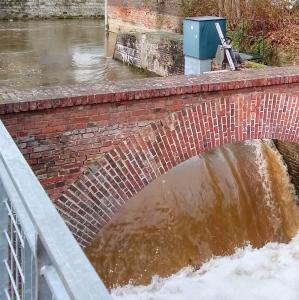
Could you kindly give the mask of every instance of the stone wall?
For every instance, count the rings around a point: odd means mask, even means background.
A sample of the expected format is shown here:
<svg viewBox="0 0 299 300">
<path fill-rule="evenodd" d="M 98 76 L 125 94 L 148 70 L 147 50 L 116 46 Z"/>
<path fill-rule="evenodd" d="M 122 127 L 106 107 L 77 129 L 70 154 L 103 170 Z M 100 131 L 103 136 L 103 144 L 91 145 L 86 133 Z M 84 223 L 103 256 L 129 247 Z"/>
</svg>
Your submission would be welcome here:
<svg viewBox="0 0 299 300">
<path fill-rule="evenodd" d="M 228 143 L 259 138 L 269 138 L 299 143 L 299 68 L 276 68 L 263 70 L 212 74 L 200 76 L 176 76 L 100 84 L 65 87 L 42 88 L 37 90 L 17 91 L 0 90 L 0 116 L 5 125 L 75 236 L 82 246 L 88 245 L 100 228 L 107 223 L 125 202 L 150 182 L 185 160 L 191 157 Z"/>
<path fill-rule="evenodd" d="M 108 0 L 108 20 L 109 30 L 114 32 L 143 31 L 151 31 L 160 30 L 172 32 L 181 32 L 182 26 L 182 21 L 180 1 L 176 0 Z"/>
<path fill-rule="evenodd" d="M 89 16 L 104 16 L 104 0 L 0 0 L 0 19 L 11 19 L 34 18 L 64 17 Z"/>
<path fill-rule="evenodd" d="M 288 171 L 295 186 L 297 191 L 298 196 L 299 194 L 299 144 L 287 142 L 277 141 L 275 141 L 275 143 L 280 153 L 281 153 L 288 168 Z"/>
<path fill-rule="evenodd" d="M 161 76 L 166 76 L 178 74 L 183 74 L 184 70 L 184 62 L 183 51 L 182 36 L 178 34 L 162 32 L 154 32 L 150 33 L 119 33 L 117 39 L 114 55 L 115 58 L 124 62 L 149 71 L 157 74 Z"/>
</svg>

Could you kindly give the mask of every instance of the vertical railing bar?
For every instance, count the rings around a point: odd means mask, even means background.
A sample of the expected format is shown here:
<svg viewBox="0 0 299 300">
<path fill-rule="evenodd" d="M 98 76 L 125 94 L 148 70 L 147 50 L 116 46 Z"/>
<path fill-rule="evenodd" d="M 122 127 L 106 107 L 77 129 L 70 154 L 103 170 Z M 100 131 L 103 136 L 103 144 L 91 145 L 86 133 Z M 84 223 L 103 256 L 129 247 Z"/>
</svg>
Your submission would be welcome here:
<svg viewBox="0 0 299 300">
<path fill-rule="evenodd" d="M 12 272 L 8 264 L 6 259 L 4 262 L 4 263 L 6 267 L 8 274 L 10 278 L 11 282 L 12 285 L 16 296 L 18 300 L 22 300 L 21 299 L 17 290 L 17 288 L 15 284 Z"/>
<path fill-rule="evenodd" d="M 19 254 L 21 265 L 22 271 L 24 275 L 25 280 L 26 280 L 26 278 L 24 256 L 23 254 L 25 250 L 25 247 L 22 247 L 22 245 L 20 245 Z M 25 299 L 25 281 L 22 284 L 22 299 Z M 21 223 L 19 223 L 21 227 L 22 228 L 22 232 L 21 232 L 25 242 L 26 242 L 26 237 L 24 237 L 24 233 Z M 19 218 L 18 221 L 19 222 Z"/>
<path fill-rule="evenodd" d="M 26 270 L 24 266 L 25 262 L 24 261 L 24 256 L 23 254 L 25 250 L 25 248 L 21 247 L 20 254 L 20 259 L 22 266 L 21 264 L 22 270 L 23 272 L 27 272 L 26 271 Z M 26 298 L 25 297 L 25 281 L 22 286 L 22 299 Z M 26 278 L 26 274 L 24 273 L 24 277 Z"/>
<path fill-rule="evenodd" d="M 15 234 L 15 249 L 14 247 L 16 258 L 16 264 L 19 265 L 18 254 L 18 234 Z M 19 272 L 21 276 L 20 270 L 21 271 L 17 266 L 17 268 L 15 274 L 15 280 L 17 288 L 20 294 L 19 277 Z M 19 229 L 18 222 L 18 217 L 15 211 L 14 212 L 15 218 L 18 229 Z M 20 231 L 21 233 L 21 228 Z M 21 296 L 20 297 L 21 299 Z"/>
<path fill-rule="evenodd" d="M 19 266 L 18 268 L 18 272 L 16 272 L 16 285 L 18 289 L 19 293 L 21 291 L 22 293 L 22 289 L 20 286 L 20 275 L 21 277 L 21 285 L 22 287 L 22 284 L 25 280 L 24 275 L 22 269 L 21 265 L 20 267 L 19 254 L 19 239 L 17 233 L 15 236 L 16 240 L 15 251 L 17 260 L 16 261 Z M 15 211 L 14 212 L 16 216 L 16 222 L 19 229 L 19 227 L 18 216 Z M 20 228 L 21 233 L 22 232 L 22 228 Z M 22 299 L 22 294 L 21 297 Z"/>
<path fill-rule="evenodd" d="M 16 275 L 16 264 L 13 255 L 12 251 L 10 251 L 10 257 L 12 265 L 11 272 L 12 272 L 13 280 L 15 287 L 16 288 L 12 290 L 15 291 L 15 292 L 13 296 L 14 300 L 18 298 L 17 294 L 18 292 L 18 287 L 17 287 L 15 279 Z M 12 222 L 11 229 L 11 233 L 12 239 L 11 237 L 12 245 L 14 245 L 14 244 L 16 233 L 15 226 L 16 228 L 16 222 L 14 218 L 13 207 L 13 205 L 11 201 L 9 202 L 10 206 L 9 206 L 12 213 L 11 218 Z"/>
<path fill-rule="evenodd" d="M 13 223 L 17 233 L 19 236 L 22 246 L 23 248 L 24 246 L 24 241 L 18 228 L 17 224 L 15 220 L 11 209 L 8 204 L 7 200 L 8 199 L 4 200 L 4 202 L 8 211 L 8 213 Z"/>
<path fill-rule="evenodd" d="M 13 286 L 14 282 L 13 274 L 9 274 L 10 280 L 10 284 L 9 289 L 10 287 L 10 292 L 12 300 L 15 300 L 15 294 L 13 292 L 14 290 L 12 286 Z M 13 223 L 11 215 L 8 212 L 10 223 L 10 238 L 12 241 L 13 237 Z M 13 263 L 12 254 L 10 250 L 9 253 L 8 251 L 9 255 L 10 270 L 13 270 Z M 10 206 L 9 208 L 7 201 L 6 203 L 4 202 L 7 207 L 8 207 L 8 211 L 10 210 Z M 10 203 L 9 203 L 10 205 L 12 204 Z"/>
<path fill-rule="evenodd" d="M 5 290 L 5 294 L 8 300 L 12 300 L 6 288 Z"/>
<path fill-rule="evenodd" d="M 37 288 L 36 279 L 36 270 L 35 272 L 36 260 L 35 253 L 32 251 L 27 239 L 26 240 L 26 235 L 24 231 L 22 231 L 23 235 L 25 239 L 25 247 L 21 249 L 21 255 L 22 267 L 24 274 L 25 278 L 25 282 L 23 286 L 23 291 L 22 296 L 24 300 L 31 300 L 36 299 L 36 286 Z"/>
<path fill-rule="evenodd" d="M 8 243 L 12 254 L 15 260 L 16 264 L 21 276 L 23 283 L 25 280 L 24 275 L 22 271 L 22 269 L 20 265 L 16 254 L 10 239 L 9 238 L 7 231 L 4 231 L 4 234 Z"/>
<path fill-rule="evenodd" d="M 35 228 L 21 199 L 20 199 L 18 194 L 16 190 L 14 190 L 14 187 L 12 182 L 9 183 L 6 181 L 8 184 L 6 191 L 7 194 L 10 194 L 3 197 L 2 197 L 1 201 L 5 206 L 5 199 L 8 203 L 10 201 L 9 198 L 13 199 L 13 208 L 19 219 L 18 218 L 19 223 L 22 228 L 21 236 L 23 241 L 27 240 L 29 244 L 32 253 L 35 253 L 36 237 L 37 233 Z M 0 154 L 0 171 L 5 170 L 6 167 L 1 159 L 1 152 Z M 6 214 L 7 217 L 9 217 L 9 214 Z M 7 210 L 7 207 L 4 208 Z M 5 178 L 6 174 L 4 174 Z M 1 173 L 0 176 L 2 175 Z"/>
<path fill-rule="evenodd" d="M 5 190 L 2 184 L 2 182 L 0 179 L 0 200 L 1 198 L 0 207 L 0 300 L 4 299 L 11 300 L 8 289 L 10 280 L 5 267 L 4 261 L 5 259 L 7 260 L 9 256 L 9 250 L 6 239 L 5 240 L 4 230 L 7 230 L 9 225 L 9 217 L 7 213 L 7 210 L 4 204 L 3 199 L 5 196 Z"/>
</svg>

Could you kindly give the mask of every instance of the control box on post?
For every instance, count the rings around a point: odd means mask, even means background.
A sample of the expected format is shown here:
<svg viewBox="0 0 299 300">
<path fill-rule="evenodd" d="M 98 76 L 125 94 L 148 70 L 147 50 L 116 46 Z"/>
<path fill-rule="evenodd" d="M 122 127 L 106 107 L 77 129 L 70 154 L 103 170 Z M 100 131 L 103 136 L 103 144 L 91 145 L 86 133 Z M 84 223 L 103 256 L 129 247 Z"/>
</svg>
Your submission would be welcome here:
<svg viewBox="0 0 299 300">
<path fill-rule="evenodd" d="M 184 19 L 184 45 L 183 47 L 185 59 L 185 74 L 201 74 L 205 72 L 211 71 L 212 65 L 212 59 L 215 58 L 217 48 L 221 43 L 220 39 L 215 26 L 215 23 L 219 23 L 219 24 L 225 37 L 226 35 L 226 19 L 221 17 L 207 16 L 203 17 L 192 17 Z"/>
</svg>

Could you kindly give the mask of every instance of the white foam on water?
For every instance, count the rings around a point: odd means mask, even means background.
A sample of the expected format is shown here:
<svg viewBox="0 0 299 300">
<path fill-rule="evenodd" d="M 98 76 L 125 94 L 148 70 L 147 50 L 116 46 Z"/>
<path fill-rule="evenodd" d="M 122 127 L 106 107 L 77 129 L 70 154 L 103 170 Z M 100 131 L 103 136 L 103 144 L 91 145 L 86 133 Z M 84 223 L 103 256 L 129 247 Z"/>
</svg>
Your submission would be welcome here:
<svg viewBox="0 0 299 300">
<path fill-rule="evenodd" d="M 206 263 L 198 270 L 188 267 L 167 278 L 154 277 L 151 284 L 147 286 L 138 286 L 128 285 L 123 287 L 119 287 L 112 290 L 112 296 L 114 300 L 299 300 L 299 232 L 288 244 L 276 243 L 270 243 L 259 249 L 254 249 L 250 246 L 237 250 L 233 256 L 215 257 Z"/>
</svg>

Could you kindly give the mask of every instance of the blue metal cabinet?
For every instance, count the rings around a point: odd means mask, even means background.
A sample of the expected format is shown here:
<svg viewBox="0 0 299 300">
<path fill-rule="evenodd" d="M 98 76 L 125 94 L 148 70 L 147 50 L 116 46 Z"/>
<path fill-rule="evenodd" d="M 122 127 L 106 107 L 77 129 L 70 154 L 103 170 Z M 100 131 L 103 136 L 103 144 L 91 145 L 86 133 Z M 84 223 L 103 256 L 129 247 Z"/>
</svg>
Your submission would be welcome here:
<svg viewBox="0 0 299 300">
<path fill-rule="evenodd" d="M 221 17 L 207 16 L 203 17 L 199 17 L 187 18 L 184 21 L 184 55 L 204 60 L 214 58 L 217 50 L 218 45 L 221 44 L 215 25 L 216 22 L 218 22 L 222 29 L 224 36 L 226 36 L 226 19 Z"/>
</svg>

